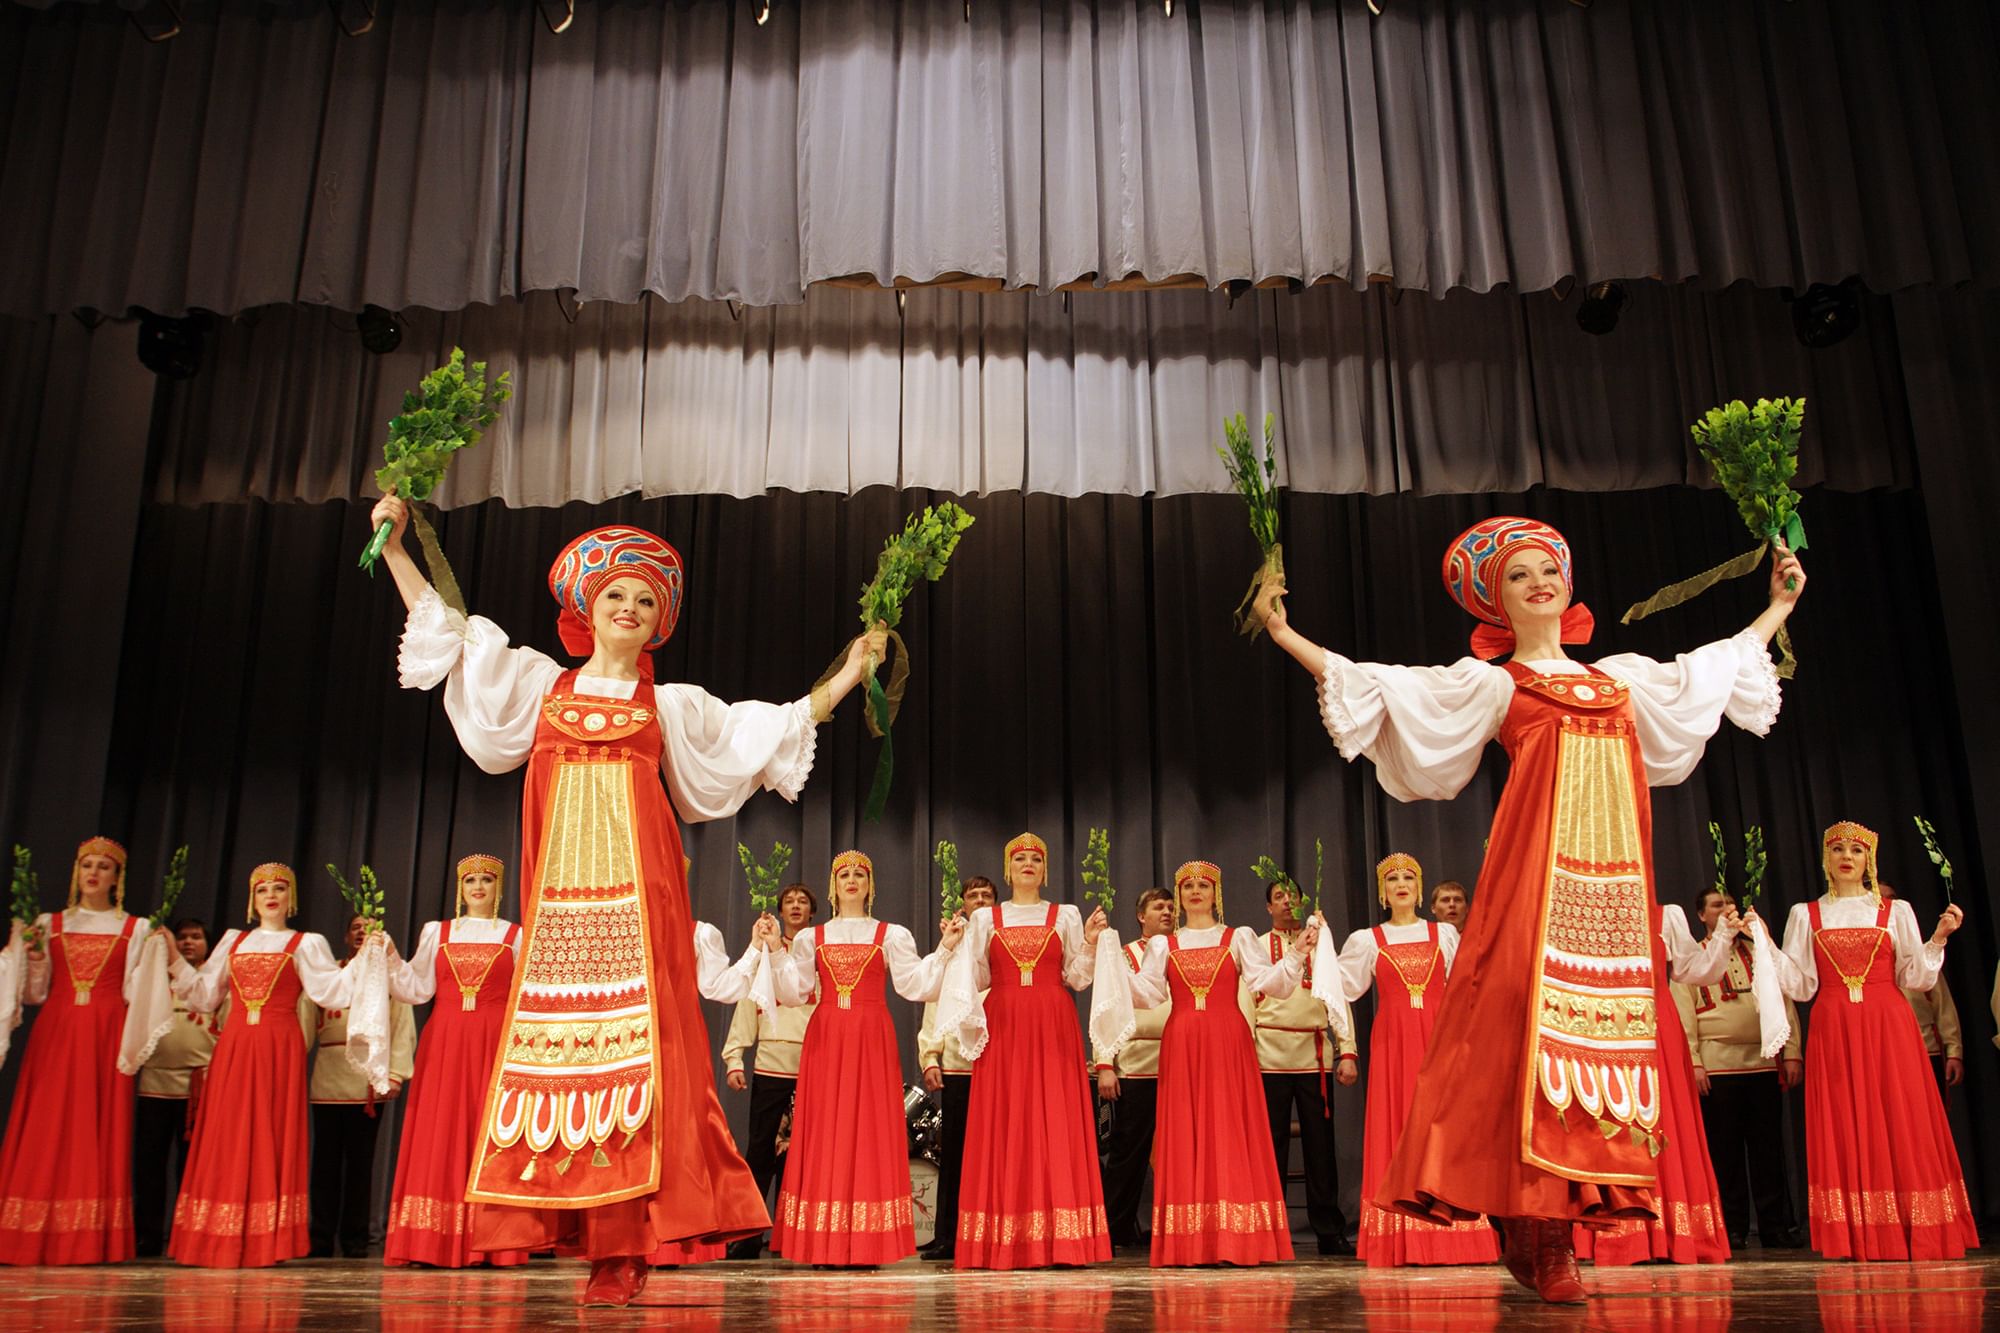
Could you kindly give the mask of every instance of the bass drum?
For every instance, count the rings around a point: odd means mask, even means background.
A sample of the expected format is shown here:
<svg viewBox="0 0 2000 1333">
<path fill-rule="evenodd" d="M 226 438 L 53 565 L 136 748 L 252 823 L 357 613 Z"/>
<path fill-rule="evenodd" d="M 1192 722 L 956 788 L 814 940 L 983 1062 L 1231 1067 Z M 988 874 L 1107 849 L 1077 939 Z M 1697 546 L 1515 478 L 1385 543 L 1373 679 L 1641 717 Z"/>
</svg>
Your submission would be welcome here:
<svg viewBox="0 0 2000 1333">
<path fill-rule="evenodd" d="M 919 1248 L 927 1246 L 935 1239 L 937 1217 L 936 1213 L 940 1173 L 937 1165 L 921 1156 L 913 1156 L 910 1160 L 911 1192 L 915 1241 Z"/>
</svg>

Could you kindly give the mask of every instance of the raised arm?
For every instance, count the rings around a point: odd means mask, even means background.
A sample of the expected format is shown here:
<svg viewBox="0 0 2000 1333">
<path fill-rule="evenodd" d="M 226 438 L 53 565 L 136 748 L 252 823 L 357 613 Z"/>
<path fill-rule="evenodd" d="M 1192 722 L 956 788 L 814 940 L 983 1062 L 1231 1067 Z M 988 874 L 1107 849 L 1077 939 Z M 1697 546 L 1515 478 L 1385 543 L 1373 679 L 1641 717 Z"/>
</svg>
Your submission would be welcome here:
<svg viewBox="0 0 2000 1333">
<path fill-rule="evenodd" d="M 232 929 L 225 932 L 200 969 L 175 972 L 172 992 L 189 1010 L 199 1013 L 213 1013 L 219 1008 L 228 991 L 228 960 L 241 931 Z"/>
<path fill-rule="evenodd" d="M 416 950 L 410 959 L 397 957 L 391 965 L 389 974 L 390 994 L 393 999 L 412 1006 L 427 1003 L 436 996 L 436 960 L 441 930 L 440 923 L 433 921 L 423 927 Z"/>
<path fill-rule="evenodd" d="M 1287 588 L 1282 580 L 1265 580 L 1254 605 L 1256 614 L 1262 618 L 1266 632 L 1273 643 L 1291 656 L 1315 678 L 1321 676 L 1327 650 L 1291 627 L 1282 600 Z"/>
<path fill-rule="evenodd" d="M 912 932 L 899 925 L 891 925 L 884 935 L 883 953 L 893 987 L 904 999 L 928 1003 L 936 1000 L 941 989 L 944 973 L 953 951 L 950 945 L 942 943 L 928 955 L 919 955 Z"/>
<path fill-rule="evenodd" d="M 414 610 L 422 596 L 431 586 L 403 545 L 409 521 L 407 503 L 392 491 L 380 499 L 372 509 L 369 519 L 369 530 L 371 534 L 385 521 L 392 525 L 390 536 L 382 554 L 407 610 Z"/>
<path fill-rule="evenodd" d="M 1303 975 L 1304 965 L 1317 941 L 1317 923 L 1309 923 L 1302 934 L 1298 948 L 1286 951 L 1276 963 L 1271 962 L 1265 950 L 1258 948 L 1256 933 L 1247 927 L 1239 927 L 1231 932 L 1230 945 L 1233 957 L 1245 985 L 1251 992 L 1260 993 L 1274 999 L 1285 999 L 1296 990 Z"/>
<path fill-rule="evenodd" d="M 1805 587 L 1806 575 L 1797 557 L 1781 542 L 1774 542 L 1772 571 L 1770 581 L 1770 600 L 1766 609 L 1746 628 L 1767 646 L 1789 617 Z"/>
</svg>

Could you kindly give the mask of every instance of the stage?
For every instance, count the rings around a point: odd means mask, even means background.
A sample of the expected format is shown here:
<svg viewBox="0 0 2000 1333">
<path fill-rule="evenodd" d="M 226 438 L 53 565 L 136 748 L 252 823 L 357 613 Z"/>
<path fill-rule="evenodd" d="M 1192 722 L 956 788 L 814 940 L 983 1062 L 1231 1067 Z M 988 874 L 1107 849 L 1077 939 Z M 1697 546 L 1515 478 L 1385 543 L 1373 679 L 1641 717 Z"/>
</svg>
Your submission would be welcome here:
<svg viewBox="0 0 2000 1333">
<path fill-rule="evenodd" d="M 579 1262 L 541 1262 L 513 1271 L 391 1271 L 372 1261 L 306 1261 L 258 1271 L 202 1271 L 154 1261 L 102 1268 L 5 1270 L 0 1277 L 7 1327 L 19 1330 L 233 1330 L 237 1333 L 398 1330 L 438 1333 L 591 1327 L 711 1330 L 867 1330 L 877 1333 L 963 1328 L 993 1333 L 1087 1333 L 1155 1329 L 1275 1333 L 1289 1329 L 1413 1330 L 1531 1328 L 1694 1330 L 1811 1327 L 1953 1333 L 1985 1327 L 2000 1280 L 2000 1257 L 1976 1256 L 1957 1262 L 1855 1265 L 1752 1250 L 1752 1259 L 1712 1267 L 1644 1267 L 1583 1272 L 1595 1298 L 1584 1307 L 1549 1308 L 1516 1287 L 1498 1267 L 1372 1271 L 1352 1261 L 1309 1261 L 1257 1270 L 1154 1270 L 1132 1259 L 1081 1271 L 1014 1274 L 959 1273 L 912 1261 L 876 1272 L 820 1273 L 769 1260 L 654 1273 L 638 1307 L 582 1311 L 573 1303 L 585 1270 Z"/>
</svg>

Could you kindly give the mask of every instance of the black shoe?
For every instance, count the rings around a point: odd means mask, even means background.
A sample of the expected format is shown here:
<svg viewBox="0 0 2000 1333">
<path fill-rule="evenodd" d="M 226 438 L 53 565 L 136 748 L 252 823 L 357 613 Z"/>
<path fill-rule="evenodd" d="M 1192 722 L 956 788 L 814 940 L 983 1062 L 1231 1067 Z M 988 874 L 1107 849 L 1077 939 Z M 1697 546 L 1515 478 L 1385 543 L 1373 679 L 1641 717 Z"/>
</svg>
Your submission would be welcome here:
<svg viewBox="0 0 2000 1333">
<path fill-rule="evenodd" d="M 944 1237 L 935 1240 L 918 1251 L 918 1257 L 924 1262 L 952 1262 L 955 1258 L 955 1239 L 951 1237 Z"/>
<path fill-rule="evenodd" d="M 306 1258 L 311 1259 L 331 1259 L 335 1256 L 331 1246 L 313 1246 L 308 1252 Z"/>
<path fill-rule="evenodd" d="M 759 1260 L 763 1255 L 764 1242 L 762 1236 L 756 1236 L 730 1243 L 725 1250 L 725 1259 L 733 1261 Z"/>
<path fill-rule="evenodd" d="M 1739 1251 L 1747 1246 L 1747 1233 L 1731 1231 L 1726 1233 L 1727 1242 L 1732 1251 Z"/>
<path fill-rule="evenodd" d="M 1760 1233 L 1760 1246 L 1766 1250 L 1778 1249 L 1802 1249 L 1807 1248 L 1806 1238 L 1796 1229 L 1787 1229 L 1772 1232 L 1768 1237 Z"/>
<path fill-rule="evenodd" d="M 1356 1252 L 1353 1242 L 1347 1239 L 1345 1235 L 1323 1235 L 1318 1238 L 1318 1250 L 1321 1257 L 1331 1257 L 1354 1258 Z"/>
</svg>

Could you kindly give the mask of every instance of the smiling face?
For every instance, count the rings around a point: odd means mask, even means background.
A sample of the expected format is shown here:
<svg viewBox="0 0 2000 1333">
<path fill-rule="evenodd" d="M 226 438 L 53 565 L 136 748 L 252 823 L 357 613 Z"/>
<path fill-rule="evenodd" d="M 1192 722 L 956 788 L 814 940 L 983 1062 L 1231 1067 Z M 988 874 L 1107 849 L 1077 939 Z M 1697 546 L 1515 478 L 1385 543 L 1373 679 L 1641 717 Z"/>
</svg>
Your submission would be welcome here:
<svg viewBox="0 0 2000 1333">
<path fill-rule="evenodd" d="M 599 592 L 592 606 L 592 630 L 598 645 L 617 651 L 636 651 L 644 649 L 657 632 L 662 613 L 658 596 L 651 584 L 639 577 L 626 575 L 610 579 Z"/>
<path fill-rule="evenodd" d="M 93 852 L 81 856 L 75 864 L 79 891 L 84 898 L 97 902 L 108 901 L 118 881 L 118 863 L 109 856 Z"/>
<path fill-rule="evenodd" d="M 1869 856 L 1867 844 L 1856 838 L 1834 838 L 1825 845 L 1824 864 L 1830 880 L 1836 891 L 1846 893 L 1866 892 L 1865 882 Z"/>
<path fill-rule="evenodd" d="M 460 877 L 459 886 L 466 916 L 492 918 L 497 915 L 499 894 L 498 878 L 488 869 L 475 869 Z"/>
<path fill-rule="evenodd" d="M 1383 878 L 1382 885 L 1387 904 L 1393 911 L 1406 910 L 1413 911 L 1420 895 L 1420 883 L 1418 873 L 1404 866 L 1390 869 Z"/>
<path fill-rule="evenodd" d="M 1570 594 L 1555 556 L 1538 546 L 1525 546 L 1508 557 L 1501 576 L 1499 602 L 1503 616 L 1519 637 L 1527 637 L 1527 631 L 1543 623 L 1559 623 L 1570 602 Z"/>
<path fill-rule="evenodd" d="M 1006 871 L 1009 887 L 1018 892 L 1039 892 L 1045 883 L 1046 856 L 1041 848 L 1028 845 L 1017 848 L 1009 857 Z"/>
</svg>

